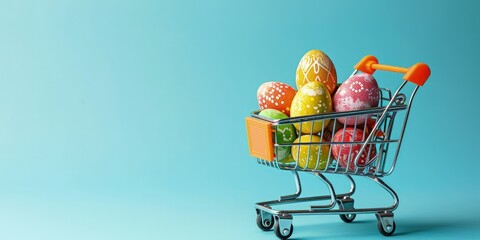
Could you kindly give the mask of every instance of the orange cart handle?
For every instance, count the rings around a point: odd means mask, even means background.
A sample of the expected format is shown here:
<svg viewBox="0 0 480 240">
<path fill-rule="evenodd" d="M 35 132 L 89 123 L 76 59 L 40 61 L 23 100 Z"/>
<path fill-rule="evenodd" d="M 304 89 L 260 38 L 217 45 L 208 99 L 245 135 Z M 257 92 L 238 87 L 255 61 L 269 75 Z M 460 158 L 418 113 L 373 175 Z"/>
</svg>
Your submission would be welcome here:
<svg viewBox="0 0 480 240">
<path fill-rule="evenodd" d="M 423 86 L 429 77 L 430 75 L 430 69 L 428 65 L 424 63 L 417 63 L 412 66 L 408 68 L 379 64 L 377 58 L 371 55 L 367 55 L 359 62 L 355 65 L 355 69 L 369 74 L 373 74 L 377 70 L 381 70 L 402 73 L 404 74 L 403 80 L 407 80 L 420 86 Z"/>
</svg>

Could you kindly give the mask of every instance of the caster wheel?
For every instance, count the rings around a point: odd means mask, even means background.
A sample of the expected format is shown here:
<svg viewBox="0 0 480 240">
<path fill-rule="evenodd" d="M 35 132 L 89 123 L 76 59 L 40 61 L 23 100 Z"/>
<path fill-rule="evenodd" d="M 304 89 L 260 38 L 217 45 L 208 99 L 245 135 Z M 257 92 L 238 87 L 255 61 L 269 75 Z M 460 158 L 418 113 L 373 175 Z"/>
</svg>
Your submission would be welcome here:
<svg viewBox="0 0 480 240">
<path fill-rule="evenodd" d="M 379 222 L 378 220 L 377 225 L 378 229 L 381 234 L 385 236 L 391 236 L 395 232 L 396 226 L 395 222 L 393 220 L 393 224 L 386 227 L 388 229 L 386 230 L 384 229 L 380 220 Z"/>
<path fill-rule="evenodd" d="M 282 240 L 286 240 L 292 235 L 293 231 L 293 225 L 290 225 L 290 229 L 280 229 L 279 222 L 277 221 L 275 221 L 274 228 L 275 235 L 280 239 Z"/>
<path fill-rule="evenodd" d="M 356 214 L 340 214 L 339 216 L 345 223 L 349 223 L 354 222 L 352 221 L 356 218 Z"/>
<path fill-rule="evenodd" d="M 344 197 L 343 199 L 339 200 L 338 199 L 339 205 L 339 209 L 342 210 L 346 209 L 350 210 L 354 210 L 354 199 L 349 197 Z M 351 223 L 356 218 L 356 214 L 340 214 L 339 217 L 346 223 Z"/>
<path fill-rule="evenodd" d="M 271 230 L 274 224 L 274 220 L 272 215 L 270 215 L 270 218 L 265 219 L 262 221 L 261 213 L 257 213 L 256 221 L 257 225 L 260 229 L 264 231 L 268 231 Z"/>
</svg>

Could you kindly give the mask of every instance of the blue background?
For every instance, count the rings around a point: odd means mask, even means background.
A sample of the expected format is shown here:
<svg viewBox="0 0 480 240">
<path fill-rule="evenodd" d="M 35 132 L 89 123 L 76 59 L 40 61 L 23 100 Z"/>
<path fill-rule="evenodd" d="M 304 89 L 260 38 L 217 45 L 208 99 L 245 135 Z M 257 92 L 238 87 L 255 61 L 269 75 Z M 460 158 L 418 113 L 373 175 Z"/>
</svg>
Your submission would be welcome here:
<svg viewBox="0 0 480 240">
<path fill-rule="evenodd" d="M 254 203 L 293 192 L 294 186 L 289 173 L 260 166 L 249 156 L 243 119 L 257 108 L 255 91 L 262 82 L 274 80 L 294 85 L 295 70 L 299 60 L 309 49 L 320 49 L 327 53 L 336 65 L 339 81 L 343 81 L 351 72 L 355 63 L 366 54 L 376 55 L 383 63 L 405 66 L 421 61 L 428 63 L 432 70 L 431 78 L 416 97 L 395 173 L 385 179 L 400 195 L 400 207 L 395 213 L 397 224 L 396 239 L 480 239 L 478 175 L 479 132 L 476 124 L 480 110 L 476 101 L 480 84 L 478 79 L 480 30 L 479 4 L 474 1 L 317 1 L 110 1 L 18 1 L 0 2 L 0 227 L 0 239 L 229 239 L 275 239 L 273 232 L 261 232 L 255 225 Z M 346 225 L 335 216 L 294 217 L 295 232 L 292 239 L 311 239 L 335 237 L 341 239 L 380 238 L 374 215 L 360 215 L 353 224 Z M 358 204 L 380 204 L 385 197 L 367 182 L 359 181 Z M 304 182 L 306 194 L 326 193 L 323 185 L 307 175 Z M 378 75 L 381 85 L 397 84 L 392 77 L 383 79 Z"/>
</svg>

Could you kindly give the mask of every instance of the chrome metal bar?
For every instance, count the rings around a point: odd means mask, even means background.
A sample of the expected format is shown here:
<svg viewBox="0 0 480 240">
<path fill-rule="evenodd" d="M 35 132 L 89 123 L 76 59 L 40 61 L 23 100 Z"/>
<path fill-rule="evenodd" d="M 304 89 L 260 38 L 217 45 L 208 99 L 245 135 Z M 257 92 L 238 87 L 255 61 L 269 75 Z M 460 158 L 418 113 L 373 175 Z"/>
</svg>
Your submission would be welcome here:
<svg viewBox="0 0 480 240">
<path fill-rule="evenodd" d="M 364 151 L 365 148 L 369 142 L 370 142 L 374 135 L 374 133 L 385 118 L 389 109 L 395 101 L 396 96 L 399 94 L 400 90 L 404 87 L 407 82 L 405 79 L 404 81 L 396 91 L 392 98 L 388 104 L 380 117 L 377 121 L 371 132 L 359 151 L 360 153 Z M 358 161 L 358 159 L 360 156 L 360 154 L 356 157 L 355 161 Z"/>
<path fill-rule="evenodd" d="M 349 175 L 345 175 L 349 181 L 350 183 L 350 189 L 348 194 L 346 195 L 350 196 L 354 194 L 356 190 L 356 184 L 353 178 Z"/>
<path fill-rule="evenodd" d="M 299 165 L 300 154 L 301 150 L 301 146 L 298 146 L 297 149 L 298 150 L 296 156 L 297 154 L 297 157 L 295 163 L 295 169 L 298 169 Z M 300 122 L 299 125 L 298 142 L 300 145 L 301 141 L 301 134 L 303 133 L 301 133 L 303 122 Z M 292 145 L 292 149 L 293 151 L 293 146 Z M 292 153 L 292 158 L 293 156 L 293 152 Z"/>
<path fill-rule="evenodd" d="M 333 137 L 334 139 L 335 132 L 337 121 L 336 119 L 332 119 L 331 121 L 334 121 L 333 124 L 331 136 L 331 139 L 329 139 L 330 143 L 333 142 Z M 332 153 L 332 145 L 330 145 L 329 150 L 327 164 L 326 169 L 323 170 L 325 170 L 327 169 L 329 164 L 333 162 Z M 336 167 L 338 168 L 338 160 L 336 163 Z"/>
<path fill-rule="evenodd" d="M 319 151 L 317 155 L 317 157 L 316 164 L 314 169 L 318 169 L 320 162 L 320 158 L 322 155 L 322 145 L 318 145 Z M 321 141 L 324 141 L 323 137 L 325 125 L 325 121 L 327 121 L 326 120 L 322 121 L 322 127 L 320 137 Z M 326 170 L 324 169 L 328 168 L 328 161 L 325 165 L 325 168 L 321 169 L 322 170 Z"/>
<path fill-rule="evenodd" d="M 358 71 L 356 68 L 351 75 L 350 74 L 349 78 L 355 75 Z"/>
<path fill-rule="evenodd" d="M 413 102 L 413 98 L 414 98 L 419 87 L 420 86 L 416 86 L 411 95 L 409 101 L 408 106 L 406 110 L 405 117 L 402 128 L 400 132 L 399 142 L 397 148 L 395 155 L 393 159 L 393 162 L 389 170 L 385 175 L 389 175 L 392 173 L 397 161 L 397 158 L 399 154 L 400 149 L 404 134 L 406 126 L 408 120 L 411 107 L 411 106 Z"/>
<path fill-rule="evenodd" d="M 273 164 L 276 168 L 280 168 L 277 160 L 279 155 L 278 156 L 278 152 L 279 150 L 277 146 L 275 146 L 276 145 L 278 145 L 278 134 L 277 136 L 279 127 L 280 126 L 276 125 L 271 127 L 275 128 L 274 129 L 274 144 L 275 161 L 274 160 Z"/>
<path fill-rule="evenodd" d="M 333 144 L 337 145 L 342 144 L 362 144 L 365 142 L 363 141 L 350 141 L 348 142 L 344 141 L 334 142 L 330 142 L 324 141 L 326 142 L 315 142 L 315 145 L 329 145 Z M 312 145 L 312 143 L 308 142 L 305 142 L 301 143 L 297 143 L 281 144 L 277 144 L 273 146 L 280 146 L 278 147 L 287 146 L 308 145 Z M 398 140 L 384 140 L 380 141 L 371 141 L 370 144 L 389 143 L 398 142 Z"/>
<path fill-rule="evenodd" d="M 311 161 L 310 157 L 312 144 L 313 133 L 315 121 L 311 121 L 311 125 L 310 134 L 311 132 L 309 142 L 310 143 L 308 147 L 308 152 L 306 158 L 304 169 L 308 169 L 310 165 L 310 159 Z M 315 170 L 317 169 L 315 168 L 314 168 Z M 300 147 L 299 148 L 300 150 Z"/>
<path fill-rule="evenodd" d="M 383 212 L 392 212 L 397 208 L 399 204 L 399 200 L 397 195 L 394 190 L 390 188 L 387 184 L 380 179 L 376 177 L 367 177 L 379 185 L 391 195 L 393 199 L 393 203 L 391 206 L 374 208 L 365 208 L 343 209 L 322 208 L 312 208 L 305 210 L 277 210 L 269 208 L 271 205 L 289 203 L 295 203 L 313 201 L 324 200 L 328 200 L 332 201 L 332 197 L 327 195 L 323 196 L 300 198 L 291 200 L 281 201 L 276 200 L 257 203 L 255 207 L 260 210 L 262 210 L 275 215 L 281 214 L 296 215 L 306 215 L 311 214 L 324 215 L 331 214 L 329 215 L 340 214 L 363 214 Z M 346 194 L 340 194 L 336 195 L 336 199 L 340 199 L 346 196 L 351 196 Z M 351 190 L 351 192 L 355 190 Z"/>
<path fill-rule="evenodd" d="M 385 110 L 385 107 L 374 107 L 369 109 L 349 111 L 343 112 L 333 112 L 315 115 L 302 116 L 296 117 L 292 117 L 278 120 L 274 120 L 258 115 L 258 111 L 252 113 L 251 116 L 268 122 L 272 123 L 272 125 L 285 124 L 299 123 L 308 121 L 317 120 L 331 119 L 343 117 L 352 117 L 358 115 L 372 114 L 381 113 Z M 396 106 L 392 106 L 387 110 L 390 112 L 400 111 L 405 109 L 408 107 L 405 105 L 400 105 Z"/>
<path fill-rule="evenodd" d="M 337 158 L 341 158 L 336 160 L 339 162 L 340 162 L 342 157 L 342 150 L 344 146 L 344 144 L 341 144 L 338 151 L 338 155 Z M 345 124 L 344 124 L 342 132 L 342 142 L 346 141 L 345 140 L 346 130 L 347 125 Z M 337 164 L 335 171 L 337 171 L 340 164 L 341 163 Z M 344 173 L 346 173 L 348 171 L 348 167 L 346 168 Z"/>
<path fill-rule="evenodd" d="M 275 215 L 281 214 L 296 215 L 326 215 L 349 214 L 368 214 L 387 211 L 391 211 L 390 208 L 366 208 L 344 209 L 319 209 L 291 210 L 278 210 L 270 209 L 266 207 L 261 205 L 257 205 L 256 208 Z"/>
<path fill-rule="evenodd" d="M 256 205 L 265 206 L 270 206 L 286 204 L 295 203 L 307 202 L 316 201 L 327 200 L 331 199 L 331 195 L 321 195 L 321 196 L 301 197 L 295 199 L 275 200 L 264 201 L 262 202 L 256 203 Z M 350 196 L 348 192 L 344 194 L 340 194 L 336 195 L 337 199 L 341 198 L 345 196 Z"/>
<path fill-rule="evenodd" d="M 326 205 L 313 205 L 309 208 L 312 210 L 325 209 L 333 209 L 331 208 L 335 207 L 337 198 L 335 192 L 334 188 L 330 181 L 322 174 L 317 172 L 315 172 L 314 175 L 321 179 L 327 186 L 328 190 L 329 188 L 330 196 L 330 203 Z"/>
<path fill-rule="evenodd" d="M 367 177 L 378 184 L 391 195 L 393 199 L 393 203 L 392 206 L 383 209 L 380 211 L 393 211 L 397 208 L 399 204 L 399 200 L 398 196 L 394 190 L 378 177 Z"/>
<path fill-rule="evenodd" d="M 346 167 L 345 166 L 347 173 L 350 169 L 350 162 L 351 164 L 352 158 L 352 152 L 354 145 L 355 144 L 351 144 L 353 143 L 349 144 L 349 150 Z M 350 142 L 356 141 L 355 140 L 356 133 L 358 120 L 358 116 L 359 115 L 355 116 L 354 129 L 352 133 L 352 137 Z M 357 173 L 358 169 L 356 162 L 352 162 L 354 164 L 355 168 L 354 167 L 354 172 Z M 356 154 L 359 155 L 361 154 Z M 354 159 L 353 161 L 355 161 Z M 363 139 L 362 140 L 363 142 Z"/>
<path fill-rule="evenodd" d="M 280 197 L 279 200 L 275 200 L 260 202 L 255 205 L 265 206 L 281 204 L 294 203 L 314 201 L 331 199 L 331 195 L 327 195 L 307 197 L 299 198 L 301 194 L 302 190 L 301 189 L 301 185 L 298 173 L 297 171 L 292 171 L 297 187 L 297 192 L 294 194 L 288 196 L 297 195 L 299 196 L 293 197 Z M 348 180 L 350 184 L 350 188 L 349 192 L 344 193 L 335 195 L 336 199 L 342 199 L 345 197 L 349 197 L 353 195 L 355 193 L 356 189 L 356 185 L 354 180 L 351 176 L 347 175 L 345 175 L 345 176 Z"/>
<path fill-rule="evenodd" d="M 385 139 L 390 139 L 392 135 L 393 128 L 396 114 L 397 114 L 397 112 L 393 112 L 391 115 L 387 116 L 388 120 L 388 125 L 386 124 L 385 123 L 386 129 L 384 129 Z M 377 168 L 376 171 L 379 171 L 384 172 L 385 164 L 387 160 L 389 148 L 390 148 L 390 144 L 385 144 L 384 146 L 384 150 L 383 157 L 380 162 L 380 163 L 377 164 Z"/>
<path fill-rule="evenodd" d="M 297 171 L 291 171 L 294 176 L 294 179 L 296 187 L 296 191 L 295 193 L 290 195 L 282 196 L 279 197 L 279 201 L 291 200 L 296 199 L 301 195 L 302 191 L 302 189 L 300 179 Z"/>
</svg>

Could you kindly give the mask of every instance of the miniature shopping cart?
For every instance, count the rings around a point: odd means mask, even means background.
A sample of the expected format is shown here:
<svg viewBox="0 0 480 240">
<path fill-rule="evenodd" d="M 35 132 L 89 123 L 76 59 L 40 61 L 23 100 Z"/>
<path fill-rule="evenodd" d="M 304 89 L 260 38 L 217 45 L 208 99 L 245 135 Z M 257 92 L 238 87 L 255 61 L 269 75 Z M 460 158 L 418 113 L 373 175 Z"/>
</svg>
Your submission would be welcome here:
<svg viewBox="0 0 480 240">
<path fill-rule="evenodd" d="M 256 157 L 259 164 L 283 170 L 287 170 L 293 172 L 296 188 L 296 193 L 290 195 L 282 196 L 277 200 L 260 202 L 255 205 L 257 215 L 256 220 L 258 226 L 261 230 L 268 231 L 273 227 L 277 237 L 281 239 L 287 239 L 293 234 L 292 215 L 323 215 L 330 214 L 339 215 L 344 222 L 349 223 L 353 221 L 357 214 L 375 214 L 377 218 L 377 226 L 380 233 L 386 236 L 392 235 L 396 229 L 393 212 L 398 206 L 399 202 L 397 193 L 380 178 L 390 175 L 395 168 L 413 99 L 419 87 L 424 85 L 430 74 L 430 69 L 426 64 L 418 63 L 408 68 L 397 67 L 380 64 L 374 56 L 365 56 L 356 66 L 352 76 L 359 71 L 372 74 L 377 70 L 382 70 L 403 73 L 403 81 L 394 93 L 387 89 L 381 88 L 379 96 L 379 106 L 369 109 L 345 112 L 337 112 L 315 115 L 295 117 L 278 120 L 274 120 L 258 115 L 259 111 L 253 112 L 250 117 L 245 118 L 250 152 L 252 156 Z M 364 131 L 363 141 L 351 140 L 334 141 L 327 127 L 316 135 L 324 139 L 319 142 L 301 141 L 288 144 L 279 144 L 275 135 L 283 127 L 290 124 L 305 125 L 313 125 L 315 121 L 324 124 L 328 121 L 333 123 L 333 130 L 347 126 L 341 126 L 337 119 L 342 118 L 352 118 L 356 121 L 367 116 L 370 120 L 352 127 L 366 129 L 370 123 L 370 131 Z M 368 154 L 374 155 L 362 164 L 359 163 L 360 154 L 349 153 L 347 158 L 348 164 L 341 164 L 329 154 L 327 164 L 322 168 L 317 164 L 301 164 L 297 161 L 286 161 L 276 158 L 279 148 L 292 147 L 309 147 L 307 161 L 311 161 L 310 153 L 314 147 L 318 148 L 322 145 L 346 147 L 361 146 L 360 153 L 368 149 Z M 357 188 L 353 176 L 364 177 L 373 181 L 390 194 L 393 199 L 393 205 L 384 207 L 356 208 L 352 196 Z M 330 195 L 301 197 L 302 189 L 298 171 L 312 173 L 327 185 Z M 338 193 L 324 173 L 345 175 L 350 184 L 350 190 L 345 193 Z M 327 202 L 321 205 L 312 205 L 308 208 L 299 210 L 280 210 L 272 207 L 278 205 L 314 201 Z M 402 91 L 409 81 L 415 85 L 407 96 Z M 374 145 L 377 151 L 370 151 Z"/>
</svg>

